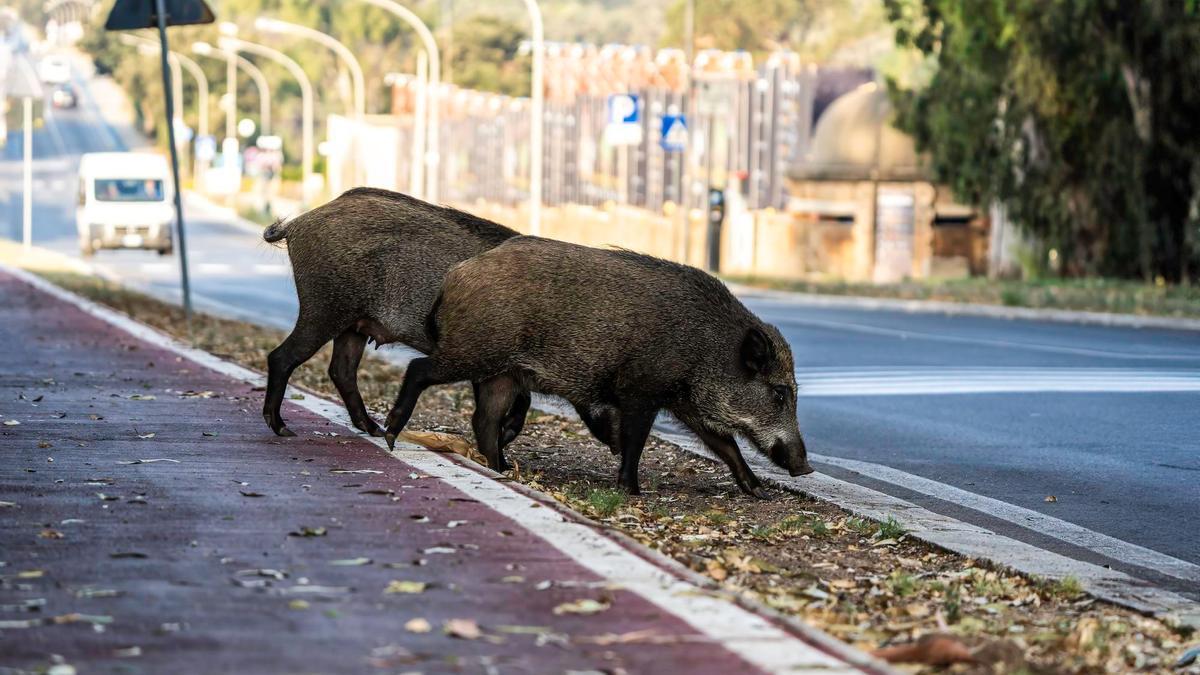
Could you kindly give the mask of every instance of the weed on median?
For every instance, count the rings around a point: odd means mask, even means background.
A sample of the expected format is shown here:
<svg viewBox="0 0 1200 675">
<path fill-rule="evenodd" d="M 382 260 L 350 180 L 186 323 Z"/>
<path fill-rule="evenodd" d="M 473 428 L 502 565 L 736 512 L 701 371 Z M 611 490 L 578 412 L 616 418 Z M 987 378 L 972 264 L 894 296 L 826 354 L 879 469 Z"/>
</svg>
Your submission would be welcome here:
<svg viewBox="0 0 1200 675">
<path fill-rule="evenodd" d="M 510 461 L 522 469 L 509 477 L 546 493 L 570 507 L 628 535 L 741 594 L 867 650 L 936 633 L 952 634 L 969 647 L 980 663 L 956 666 L 953 672 L 1163 672 L 1189 644 L 1164 623 L 1089 598 L 1076 578 L 1047 582 L 996 569 L 915 541 L 894 518 L 881 523 L 850 515 L 830 504 L 772 489 L 770 502 L 747 498 L 737 490 L 726 467 L 652 437 L 642 461 L 643 496 L 631 497 L 613 488 L 618 460 L 577 422 L 532 410 L 524 434 L 505 451 Z M 267 353 L 284 337 L 282 332 L 198 314 L 193 321 L 196 346 L 248 367 L 263 370 Z M 70 274 L 46 274 L 53 282 L 185 340 L 182 313 L 173 306 L 92 278 Z M 470 436 L 471 399 L 469 386 L 457 385 L 430 389 L 422 398 L 409 428 Z M 378 419 L 385 414 L 400 383 L 402 370 L 368 357 L 358 373 L 363 396 Z M 326 372 L 328 347 L 295 372 L 292 382 L 339 400 Z M 257 416 L 256 405 L 248 405 L 245 414 Z"/>
</svg>

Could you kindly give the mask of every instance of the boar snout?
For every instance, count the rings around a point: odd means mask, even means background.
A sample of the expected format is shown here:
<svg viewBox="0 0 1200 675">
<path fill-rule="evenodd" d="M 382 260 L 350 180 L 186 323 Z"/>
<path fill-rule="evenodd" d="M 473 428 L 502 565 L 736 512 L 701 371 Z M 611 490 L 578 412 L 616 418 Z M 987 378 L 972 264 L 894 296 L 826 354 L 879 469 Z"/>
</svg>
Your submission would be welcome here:
<svg viewBox="0 0 1200 675">
<path fill-rule="evenodd" d="M 815 470 L 808 461 L 806 447 L 802 437 L 797 437 L 792 443 L 780 438 L 773 444 L 768 454 L 771 460 L 777 465 L 787 470 L 792 477 L 813 473 Z"/>
</svg>

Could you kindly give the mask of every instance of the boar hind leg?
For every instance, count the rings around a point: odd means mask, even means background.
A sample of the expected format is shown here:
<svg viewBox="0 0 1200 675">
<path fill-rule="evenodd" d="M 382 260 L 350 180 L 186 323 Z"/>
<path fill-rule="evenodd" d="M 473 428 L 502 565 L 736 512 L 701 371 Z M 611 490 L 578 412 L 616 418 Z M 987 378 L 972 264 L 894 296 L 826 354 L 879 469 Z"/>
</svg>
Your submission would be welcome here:
<svg viewBox="0 0 1200 675">
<path fill-rule="evenodd" d="M 280 409 L 289 378 L 296 367 L 308 360 L 326 343 L 340 333 L 341 329 L 330 331 L 319 328 L 324 322 L 306 318 L 302 314 L 291 334 L 275 349 L 268 355 L 268 379 L 263 411 L 264 420 L 278 436 L 295 436 L 294 432 L 288 429 L 281 415 Z"/>
<path fill-rule="evenodd" d="M 745 461 L 734 438 L 727 435 L 715 433 L 706 429 L 699 425 L 688 425 L 713 452 L 729 467 L 737 485 L 743 492 L 759 499 L 769 499 L 769 495 Z"/>
<path fill-rule="evenodd" d="M 510 409 L 507 413 L 501 426 L 501 434 L 499 445 L 501 450 L 519 436 L 525 424 L 528 411 L 531 405 L 531 396 L 527 389 L 519 388 Z M 475 399 L 478 400 L 478 392 Z M 503 462 L 503 455 L 500 456 Z"/>
<path fill-rule="evenodd" d="M 510 468 L 502 453 L 502 445 L 504 428 L 522 391 L 515 379 L 507 375 L 500 375 L 489 379 L 475 385 L 476 407 L 471 421 L 480 453 L 487 459 L 489 467 L 496 471 L 504 471 Z"/>
<path fill-rule="evenodd" d="M 383 436 L 383 430 L 369 415 L 358 387 L 357 372 L 366 343 L 367 337 L 352 328 L 341 333 L 334 341 L 331 360 L 329 366 L 328 373 L 343 400 L 354 426 L 360 430 L 373 436 Z"/>
<path fill-rule="evenodd" d="M 638 471 L 641 456 L 655 418 L 655 411 L 638 409 L 631 410 L 625 409 L 620 414 L 618 438 L 621 460 L 618 476 L 618 484 L 632 495 L 640 494 Z"/>
</svg>

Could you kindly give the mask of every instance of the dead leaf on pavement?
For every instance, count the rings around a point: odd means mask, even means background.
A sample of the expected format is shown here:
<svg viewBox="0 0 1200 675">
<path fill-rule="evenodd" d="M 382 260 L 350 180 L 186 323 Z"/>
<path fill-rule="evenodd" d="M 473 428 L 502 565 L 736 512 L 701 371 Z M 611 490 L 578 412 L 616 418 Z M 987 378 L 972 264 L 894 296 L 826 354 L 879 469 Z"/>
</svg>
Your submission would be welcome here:
<svg viewBox="0 0 1200 675">
<path fill-rule="evenodd" d="M 239 491 L 241 495 L 246 497 L 253 498 L 259 498 L 267 496 L 262 493 L 255 492 L 249 491 Z"/>
<path fill-rule="evenodd" d="M 4 426 L 16 426 L 20 425 L 20 422 L 16 420 L 6 420 L 3 422 Z"/>
<path fill-rule="evenodd" d="M 1050 503 L 1057 502 L 1058 500 L 1056 496 L 1054 495 L 1049 495 L 1045 497 L 1044 501 Z"/>
<path fill-rule="evenodd" d="M 561 604 L 555 607 L 553 611 L 555 615 L 569 614 L 590 615 L 605 611 L 611 607 L 610 603 L 587 598 L 583 598 L 575 601 Z"/>
<path fill-rule="evenodd" d="M 357 558 L 343 559 L 331 560 L 328 564 L 335 566 L 360 566 L 372 564 L 372 559 L 365 557 L 359 557 Z"/>
<path fill-rule="evenodd" d="M 475 620 L 469 619 L 450 619 L 444 623 L 443 629 L 445 633 L 451 637 L 470 640 L 478 639 L 483 634 Z"/>
<path fill-rule="evenodd" d="M 47 528 L 42 530 L 39 534 L 39 538 L 52 539 L 62 539 L 66 536 L 62 532 L 51 528 Z"/>
<path fill-rule="evenodd" d="M 132 465 L 156 463 L 160 462 L 181 463 L 180 460 L 165 458 L 153 458 L 151 459 L 140 459 L 119 461 L 116 463 L 123 465 Z"/>
<path fill-rule="evenodd" d="M 428 585 L 424 582 L 404 580 L 392 580 L 384 590 L 384 594 L 416 594 L 424 592 Z"/>
<path fill-rule="evenodd" d="M 325 527 L 312 527 L 302 526 L 296 531 L 289 532 L 288 535 L 298 537 L 317 537 L 324 536 L 328 533 Z"/>
<path fill-rule="evenodd" d="M 346 469 L 332 469 L 329 473 L 338 474 L 383 474 L 383 471 L 370 469 L 356 469 L 352 470 Z"/>
<path fill-rule="evenodd" d="M 957 663 L 973 663 L 975 660 L 967 646 L 957 637 L 944 634 L 925 635 L 914 643 L 904 644 L 881 648 L 874 651 L 874 656 L 890 663 L 914 663 L 937 666 L 945 666 Z"/>
<path fill-rule="evenodd" d="M 151 432 L 144 434 L 137 434 L 138 438 L 143 439 L 150 439 L 155 437 L 157 433 Z"/>
<path fill-rule="evenodd" d="M 134 394 L 129 397 L 130 400 L 146 401 L 151 400 L 156 400 L 156 397 L 154 395 L 142 394 Z"/>
<path fill-rule="evenodd" d="M 4 501 L 0 501 L 0 508 L 14 508 L 18 505 L 14 502 Z"/>
<path fill-rule="evenodd" d="M 430 632 L 432 628 L 431 624 L 424 618 L 415 618 L 406 622 L 404 626 L 406 630 L 412 633 L 417 633 L 421 634 Z"/>
<path fill-rule="evenodd" d="M 477 462 L 483 462 L 484 458 L 477 450 L 474 445 L 461 436 L 457 435 L 438 432 L 424 431 L 404 431 L 399 435 L 403 439 L 422 446 L 432 451 L 457 454 Z"/>
</svg>

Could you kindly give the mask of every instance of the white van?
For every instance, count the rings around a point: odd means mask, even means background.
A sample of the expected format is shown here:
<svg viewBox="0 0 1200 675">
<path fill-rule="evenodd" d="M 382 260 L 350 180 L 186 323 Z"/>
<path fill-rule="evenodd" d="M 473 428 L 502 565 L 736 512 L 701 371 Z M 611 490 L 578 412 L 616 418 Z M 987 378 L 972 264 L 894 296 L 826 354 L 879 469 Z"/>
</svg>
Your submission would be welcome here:
<svg viewBox="0 0 1200 675">
<path fill-rule="evenodd" d="M 171 254 L 173 247 L 172 227 L 174 218 L 167 160 L 161 155 L 145 153 L 107 152 L 83 154 L 80 163 L 76 218 L 81 252 L 86 257 L 98 250 L 123 248 L 155 250 L 161 255 Z"/>
</svg>

